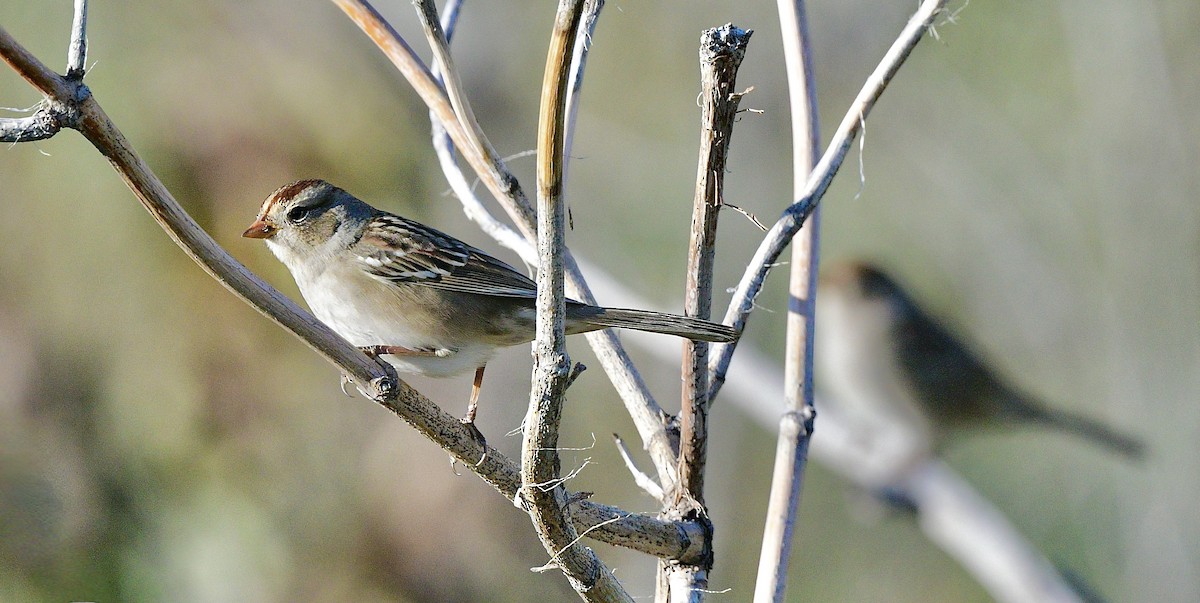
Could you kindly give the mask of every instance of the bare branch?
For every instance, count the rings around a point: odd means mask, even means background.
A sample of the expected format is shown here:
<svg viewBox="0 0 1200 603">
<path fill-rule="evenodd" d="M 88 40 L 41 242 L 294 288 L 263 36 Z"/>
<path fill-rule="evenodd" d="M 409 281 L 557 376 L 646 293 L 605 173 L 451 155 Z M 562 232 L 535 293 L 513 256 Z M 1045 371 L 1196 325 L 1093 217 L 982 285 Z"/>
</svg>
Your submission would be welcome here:
<svg viewBox="0 0 1200 603">
<path fill-rule="evenodd" d="M 435 111 L 431 110 L 430 115 L 432 142 L 442 170 L 455 196 L 460 200 L 465 214 L 479 226 L 483 232 L 503 246 L 516 252 L 528 266 L 537 266 L 537 251 L 532 244 L 519 233 L 493 216 L 476 194 L 456 159 L 454 143 Z M 451 41 L 462 4 L 460 0 L 452 0 L 445 5 L 442 14 L 442 27 L 445 33 L 447 44 Z M 432 74 L 438 82 L 442 82 L 442 67 L 435 63 L 432 69 Z"/>
<path fill-rule="evenodd" d="M 87 23 L 87 0 L 75 0 L 71 40 L 69 45 L 66 78 L 74 80 L 81 80 L 85 74 L 87 47 L 86 27 Z"/>
<path fill-rule="evenodd" d="M 737 287 L 723 321 L 743 331 L 758 294 L 770 270 L 798 230 L 813 211 L 828 188 L 871 110 L 891 80 L 941 11 L 946 0 L 924 0 L 866 82 L 837 129 L 826 151 L 812 173 L 801 196 L 787 208 L 765 236 Z M 710 362 L 711 374 L 710 397 L 715 397 L 724 382 L 731 358 L 736 347 L 735 343 L 716 345 L 717 354 Z"/>
<path fill-rule="evenodd" d="M 537 275 L 535 360 L 534 378 L 522 444 L 522 496 L 539 539 L 580 597 L 586 601 L 632 601 L 611 572 L 589 547 L 582 544 L 566 513 L 569 498 L 559 479 L 560 467 L 557 446 L 562 407 L 570 376 L 570 364 L 565 347 L 564 206 L 562 195 L 562 155 L 565 130 L 565 96 L 573 45 L 579 25 L 582 0 L 561 0 L 557 11 L 542 86 L 538 133 L 538 255 L 541 263 Z M 539 485 L 556 483 L 553 488 Z"/>
<path fill-rule="evenodd" d="M 497 199 L 510 201 L 502 204 L 522 233 L 529 240 L 536 239 L 536 229 L 533 218 L 533 209 L 516 180 L 498 157 L 486 155 L 487 148 L 471 144 L 471 140 L 456 114 L 446 93 L 414 51 L 366 0 L 331 0 L 364 31 L 397 68 L 443 125 L 463 156 L 480 177 L 482 182 Z"/>
<path fill-rule="evenodd" d="M 793 242 L 790 267 L 789 304 L 786 341 L 784 394 L 787 409 L 780 420 L 774 471 L 768 505 L 755 592 L 755 603 L 783 602 L 797 511 L 815 415 L 813 404 L 813 362 L 815 303 L 819 248 L 820 211 L 819 206 Z M 802 196 L 818 152 L 817 100 L 813 76 L 811 49 L 803 0 L 777 0 L 785 59 L 787 67 L 792 124 L 794 196 Z"/>
<path fill-rule="evenodd" d="M 712 285 L 718 212 L 723 202 L 725 172 L 732 130 L 741 96 L 735 92 L 736 76 L 752 32 L 728 25 L 704 31 L 701 39 L 700 59 L 701 71 L 701 113 L 702 127 L 697 179 L 694 198 L 685 300 L 685 313 L 690 316 L 707 318 L 711 312 Z M 680 494 L 690 498 L 697 504 L 703 505 L 703 477 L 706 453 L 708 397 L 707 342 L 686 342 L 684 346 L 684 383 L 681 415 Z"/>
<path fill-rule="evenodd" d="M 413 0 L 440 72 L 445 92 L 457 117 L 468 139 L 468 145 L 481 150 L 490 163 L 500 162 L 499 156 L 484 133 L 476 118 L 465 94 L 450 52 L 448 40 L 442 28 L 433 0 Z"/>
<path fill-rule="evenodd" d="M 723 204 L 724 182 L 729 146 L 741 96 L 735 92 L 736 76 L 752 33 L 729 24 L 704 31 L 700 39 L 701 105 L 701 136 L 697 178 L 693 207 L 686 288 L 685 311 L 688 316 L 708 318 L 711 312 L 712 286 L 718 213 Z M 709 397 L 707 360 L 709 344 L 702 342 L 684 342 L 679 470 L 680 480 L 672 494 L 668 516 L 693 517 L 702 520 L 707 514 L 704 507 L 703 488 L 707 453 Z M 672 600 L 701 600 L 713 562 L 711 555 L 696 565 L 670 564 L 663 568 Z"/>
<path fill-rule="evenodd" d="M 50 69 L 18 43 L 0 26 L 0 55 L 12 68 L 16 72 L 44 95 L 52 99 L 76 99 L 81 92 L 79 83 L 68 81 Z"/>
<path fill-rule="evenodd" d="M 64 121 L 69 121 L 69 117 L 54 107 L 51 103 L 40 103 L 31 116 L 20 118 L 0 118 L 0 142 L 10 143 L 36 141 L 52 137 L 61 129 Z"/>
<path fill-rule="evenodd" d="M 664 493 L 662 487 L 649 476 L 641 470 L 633 459 L 629 450 L 620 436 L 613 433 L 614 442 L 623 461 L 633 477 L 636 485 L 653 498 L 661 503 L 664 501 Z"/>
<path fill-rule="evenodd" d="M 585 0 L 582 10 L 581 23 L 574 45 L 566 101 L 566 128 L 563 151 L 563 161 L 564 181 L 571 158 L 577 116 L 579 108 L 584 74 L 593 35 L 600 13 L 604 6 L 604 0 Z"/>
</svg>

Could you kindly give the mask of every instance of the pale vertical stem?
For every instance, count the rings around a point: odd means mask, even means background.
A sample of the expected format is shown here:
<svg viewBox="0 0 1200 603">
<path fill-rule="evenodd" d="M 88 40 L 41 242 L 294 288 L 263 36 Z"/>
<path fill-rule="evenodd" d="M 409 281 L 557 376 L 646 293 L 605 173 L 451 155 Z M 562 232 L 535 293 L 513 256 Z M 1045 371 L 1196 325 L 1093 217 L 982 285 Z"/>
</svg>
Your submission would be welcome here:
<svg viewBox="0 0 1200 603">
<path fill-rule="evenodd" d="M 792 243 L 785 362 L 785 412 L 780 420 L 774 470 L 766 517 L 755 592 L 755 603 L 781 602 L 784 596 L 797 512 L 815 413 L 813 405 L 813 360 L 816 278 L 818 266 L 820 211 L 819 206 L 797 234 Z M 792 125 L 794 198 L 801 196 L 818 154 L 819 136 L 815 83 L 813 79 L 811 49 L 803 0 L 777 0 L 788 77 Z"/>
<path fill-rule="evenodd" d="M 69 44 L 66 77 L 70 79 L 82 79 L 84 75 L 86 66 L 87 42 L 86 30 L 87 26 L 87 0 L 75 0 L 71 39 Z"/>
<path fill-rule="evenodd" d="M 586 601 L 633 601 L 609 570 L 589 547 L 582 544 L 566 513 L 569 501 L 560 477 L 560 462 L 557 449 L 562 407 L 569 379 L 570 365 L 565 346 L 565 314 L 562 156 L 565 126 L 565 95 L 573 45 L 579 24 L 582 0 L 562 0 L 559 5 L 551 38 L 542 88 L 538 131 L 537 210 L 539 268 L 537 275 L 535 361 L 533 383 L 522 445 L 522 483 L 521 494 L 539 538 L 552 559 L 551 563 L 561 570 L 580 597 Z"/>
</svg>

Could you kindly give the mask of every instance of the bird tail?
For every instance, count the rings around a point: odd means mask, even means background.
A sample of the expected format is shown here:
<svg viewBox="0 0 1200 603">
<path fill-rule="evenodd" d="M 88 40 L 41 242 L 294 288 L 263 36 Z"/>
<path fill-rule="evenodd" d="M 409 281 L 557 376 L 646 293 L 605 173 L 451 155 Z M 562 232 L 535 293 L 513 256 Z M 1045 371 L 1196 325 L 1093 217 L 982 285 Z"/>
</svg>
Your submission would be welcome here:
<svg viewBox="0 0 1200 603">
<path fill-rule="evenodd" d="M 584 332 L 606 328 L 624 328 L 642 331 L 672 335 L 695 341 L 726 343 L 735 341 L 740 335 L 733 327 L 701 319 L 651 311 L 599 307 L 581 304 L 568 306 L 569 331 L 573 333 Z"/>
<path fill-rule="evenodd" d="M 1119 432 L 1111 427 L 1094 419 L 1062 410 L 1048 408 L 1040 404 L 1035 404 L 1011 392 L 1007 401 L 1008 411 L 1035 423 L 1040 423 L 1050 428 L 1073 434 L 1086 440 L 1102 446 L 1132 459 L 1140 459 L 1144 456 L 1145 446 L 1141 440 Z"/>
<path fill-rule="evenodd" d="M 1110 449 L 1132 459 L 1142 459 L 1145 452 L 1145 445 L 1141 440 L 1120 432 L 1096 420 L 1066 412 L 1056 410 L 1047 413 L 1046 420 L 1053 426 Z"/>
</svg>

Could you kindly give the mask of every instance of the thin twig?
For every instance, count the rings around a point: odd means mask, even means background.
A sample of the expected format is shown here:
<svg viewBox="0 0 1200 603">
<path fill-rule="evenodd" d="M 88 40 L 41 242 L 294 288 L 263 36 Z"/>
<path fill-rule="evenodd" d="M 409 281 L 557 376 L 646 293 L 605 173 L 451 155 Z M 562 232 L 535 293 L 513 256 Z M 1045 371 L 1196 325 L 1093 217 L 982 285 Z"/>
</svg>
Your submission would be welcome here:
<svg viewBox="0 0 1200 603">
<path fill-rule="evenodd" d="M 87 49 L 87 37 L 86 33 L 87 23 L 87 0 L 75 0 L 71 39 L 69 43 L 66 78 L 73 80 L 80 80 L 84 77 Z"/>
<path fill-rule="evenodd" d="M 784 597 L 795 524 L 815 414 L 813 406 L 813 363 L 816 280 L 818 265 L 820 210 L 819 206 L 793 241 L 790 271 L 789 302 L 785 358 L 785 412 L 780 420 L 774 470 L 766 517 L 755 591 L 755 603 L 781 603 Z M 816 93 L 804 0 L 777 0 L 788 77 L 792 127 L 794 195 L 801 196 L 819 151 Z"/>
<path fill-rule="evenodd" d="M 767 275 L 793 237 L 823 197 L 872 108 L 891 80 L 942 9 L 947 0 L 924 0 L 866 82 L 837 129 L 826 151 L 812 173 L 801 196 L 787 208 L 765 236 L 753 257 L 735 291 L 724 319 L 725 323 L 743 330 Z M 731 358 L 736 347 L 735 343 L 715 345 L 717 352 L 710 362 L 711 380 L 710 397 L 715 397 L 724 382 Z"/>
<path fill-rule="evenodd" d="M 454 143 L 435 110 L 430 109 L 430 117 L 432 142 L 441 167 L 454 194 L 459 200 L 466 215 L 479 226 L 483 232 L 504 247 L 516 252 L 528 266 L 537 266 L 537 251 L 530 241 L 505 223 L 495 218 L 475 193 L 473 187 L 457 162 Z M 442 27 L 448 45 L 452 40 L 462 2 L 458 0 L 449 0 L 442 11 Z M 430 71 L 438 83 L 443 83 L 443 67 L 436 61 Z M 433 35 L 427 32 L 427 37 Z"/>
<path fill-rule="evenodd" d="M 605 0 L 585 0 L 582 11 L 581 23 L 574 46 L 566 99 L 566 128 L 563 152 L 563 171 L 565 180 L 572 156 L 575 128 L 578 113 L 583 82 L 583 74 L 585 70 L 592 39 L 599 15 L 605 4 Z"/>
<path fill-rule="evenodd" d="M 636 485 L 661 504 L 664 500 L 664 493 L 662 487 L 638 467 L 622 438 L 618 434 L 613 434 L 614 442 L 623 461 L 634 479 Z"/>
<path fill-rule="evenodd" d="M 483 155 L 493 163 L 500 161 L 499 156 L 485 135 L 472 110 L 469 102 L 463 90 L 459 76 L 451 55 L 448 42 L 439 20 L 437 10 L 433 0 L 413 0 L 436 62 L 441 68 L 441 79 L 444 85 L 444 89 L 454 111 L 468 138 L 468 145 L 483 150 Z"/>
<path fill-rule="evenodd" d="M 542 87 L 538 129 L 537 200 L 539 269 L 537 275 L 535 359 L 534 375 L 522 446 L 522 496 L 539 539 L 580 597 L 586 601 L 632 601 L 615 577 L 590 548 L 578 542 L 578 534 L 565 512 L 569 500 L 565 489 L 560 485 L 547 489 L 535 486 L 559 480 L 560 464 L 557 450 L 558 432 L 571 366 L 565 348 L 564 206 L 562 195 L 562 155 L 565 130 L 565 96 L 573 45 L 579 25 L 582 0 L 562 0 L 559 4 L 551 37 Z"/>
<path fill-rule="evenodd" d="M 79 130 L 110 162 L 149 212 L 174 241 L 208 273 L 244 301 L 298 337 L 362 386 L 374 400 L 388 408 L 475 471 L 479 476 L 510 499 L 516 495 L 521 480 L 515 463 L 490 448 L 485 462 L 477 467 L 473 465 L 483 451 L 473 436 L 457 419 L 395 377 L 392 369 L 363 354 L 240 264 L 195 223 L 137 154 L 83 84 L 55 74 L 0 27 L 0 56 L 19 74 L 49 97 L 49 102 L 67 107 L 78 120 L 67 124 Z M 622 516 L 621 522 L 607 523 L 593 534 L 597 539 L 667 558 L 697 558 L 704 552 L 706 535 L 692 524 L 668 522 L 630 514 L 610 506 L 585 501 L 572 507 L 572 520 L 583 530 Z"/>
<path fill-rule="evenodd" d="M 397 68 L 443 125 L 463 156 L 480 177 L 485 186 L 499 199 L 511 199 L 512 203 L 503 205 L 525 236 L 531 240 L 536 239 L 536 228 L 533 221 L 534 210 L 514 177 L 497 157 L 487 157 L 486 148 L 470 143 L 471 139 L 454 110 L 446 92 L 407 43 L 366 0 L 331 0 L 354 22 L 364 31 Z"/>
</svg>

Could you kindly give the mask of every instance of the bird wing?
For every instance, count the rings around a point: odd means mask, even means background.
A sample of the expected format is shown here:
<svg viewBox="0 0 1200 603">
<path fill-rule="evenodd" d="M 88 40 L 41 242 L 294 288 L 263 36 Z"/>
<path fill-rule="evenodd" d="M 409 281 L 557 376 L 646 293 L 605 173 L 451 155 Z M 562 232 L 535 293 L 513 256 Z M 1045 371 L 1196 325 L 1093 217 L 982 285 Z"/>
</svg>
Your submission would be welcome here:
<svg viewBox="0 0 1200 603">
<path fill-rule="evenodd" d="M 445 233 L 401 217 L 381 212 L 368 225 L 362 238 L 354 246 L 358 261 L 366 272 L 379 279 L 393 283 L 415 284 L 469 293 L 505 297 L 536 298 L 536 286 L 534 282 L 505 263 Z"/>
</svg>

